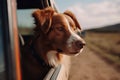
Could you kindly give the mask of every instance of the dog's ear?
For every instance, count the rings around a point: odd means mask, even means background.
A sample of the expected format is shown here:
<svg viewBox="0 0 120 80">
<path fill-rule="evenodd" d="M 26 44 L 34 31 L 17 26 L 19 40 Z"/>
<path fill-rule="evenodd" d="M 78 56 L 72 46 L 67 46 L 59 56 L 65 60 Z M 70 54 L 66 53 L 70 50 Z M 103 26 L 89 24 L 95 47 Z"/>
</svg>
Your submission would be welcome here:
<svg viewBox="0 0 120 80">
<path fill-rule="evenodd" d="M 64 12 L 64 14 L 72 18 L 75 23 L 76 27 L 80 29 L 81 31 L 81 29 L 80 25 L 75 16 L 72 12 L 67 10 L 67 11 Z"/>
<path fill-rule="evenodd" d="M 54 10 L 50 7 L 46 8 L 41 10 L 39 9 L 34 12 L 33 13 L 32 15 L 35 19 L 35 24 L 38 26 L 34 29 L 36 30 L 40 29 L 45 33 L 47 33 L 49 30 L 51 25 L 52 19 L 53 13 L 54 15 Z"/>
</svg>

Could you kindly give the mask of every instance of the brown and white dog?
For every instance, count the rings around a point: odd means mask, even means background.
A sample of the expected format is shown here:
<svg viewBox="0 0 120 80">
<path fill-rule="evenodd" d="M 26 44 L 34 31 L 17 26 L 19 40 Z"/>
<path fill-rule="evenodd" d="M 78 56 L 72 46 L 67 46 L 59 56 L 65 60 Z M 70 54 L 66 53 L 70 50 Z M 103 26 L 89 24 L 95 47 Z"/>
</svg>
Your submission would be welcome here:
<svg viewBox="0 0 120 80">
<path fill-rule="evenodd" d="M 51 8 L 49 7 L 42 10 L 39 9 L 34 12 L 33 12 L 32 16 L 35 18 L 35 22 L 36 26 L 34 30 L 35 32 L 34 37 L 31 42 L 30 45 L 32 44 L 32 48 L 33 48 L 35 53 L 42 58 L 45 63 L 53 67 L 55 67 L 59 64 L 60 64 L 62 59 L 64 55 L 77 55 L 82 51 L 84 44 L 85 46 L 85 42 L 78 34 L 77 36 L 77 32 L 81 30 L 81 28 L 76 18 L 71 11 L 67 11 L 63 13 L 58 13 Z M 25 64 L 29 67 L 31 66 L 36 66 L 34 65 L 36 64 L 32 65 L 32 62 L 36 62 L 34 61 L 30 61 L 32 60 L 32 56 L 30 56 L 31 51 L 30 47 L 26 52 L 29 57 Z M 28 71 L 30 72 L 29 69 Z M 37 66 L 37 62 L 36 65 Z"/>
<path fill-rule="evenodd" d="M 54 10 L 50 8 L 47 8 L 43 10 L 38 10 L 33 13 L 33 16 L 35 19 L 37 27 L 35 28 L 35 32 L 36 32 L 35 36 L 39 34 L 40 36 L 34 43 L 35 50 L 43 59 L 46 63 L 52 66 L 57 66 L 60 62 L 64 54 L 69 55 L 75 55 L 80 54 L 78 53 L 82 51 L 84 44 L 85 46 L 85 41 L 78 35 L 75 33 L 79 30 L 77 29 L 81 30 L 81 28 L 77 20 L 73 14 L 69 11 L 64 12 L 63 14 L 55 12 Z"/>
</svg>

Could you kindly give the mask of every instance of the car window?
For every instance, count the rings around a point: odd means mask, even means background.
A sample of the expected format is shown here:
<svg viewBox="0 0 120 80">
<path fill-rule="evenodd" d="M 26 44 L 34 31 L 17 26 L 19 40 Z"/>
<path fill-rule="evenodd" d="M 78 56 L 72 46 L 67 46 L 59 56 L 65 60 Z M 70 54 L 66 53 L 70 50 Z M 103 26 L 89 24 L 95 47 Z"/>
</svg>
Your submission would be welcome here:
<svg viewBox="0 0 120 80">
<path fill-rule="evenodd" d="M 2 26 L 3 28 L 1 20 L 2 16 L 1 11 L 0 12 L 0 80 L 6 80 L 5 75 L 5 68 L 4 55 L 4 51 L 3 48 L 4 50 L 3 39 Z M 1 9 L 0 8 L 0 10 L 1 10 Z"/>
<path fill-rule="evenodd" d="M 32 12 L 36 9 L 18 9 L 17 11 L 17 15 L 18 23 L 19 33 L 23 35 L 27 35 L 32 33 L 32 27 L 33 29 L 35 25 L 34 24 L 34 18 L 32 16 Z"/>
</svg>

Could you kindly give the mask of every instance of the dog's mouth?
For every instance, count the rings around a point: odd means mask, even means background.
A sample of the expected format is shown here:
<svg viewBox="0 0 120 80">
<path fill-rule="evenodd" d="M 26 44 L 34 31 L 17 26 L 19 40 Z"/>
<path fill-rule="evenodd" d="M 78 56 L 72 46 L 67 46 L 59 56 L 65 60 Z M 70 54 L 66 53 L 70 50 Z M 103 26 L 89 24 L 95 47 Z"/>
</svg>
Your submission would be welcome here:
<svg viewBox="0 0 120 80">
<path fill-rule="evenodd" d="M 77 55 L 82 52 L 83 49 L 78 50 L 74 50 L 70 51 L 69 50 L 65 51 L 59 48 L 58 47 L 57 52 L 60 53 L 65 54 L 70 56 L 74 56 Z"/>
<path fill-rule="evenodd" d="M 58 52 L 63 52 L 63 50 L 58 48 L 57 51 Z"/>
</svg>

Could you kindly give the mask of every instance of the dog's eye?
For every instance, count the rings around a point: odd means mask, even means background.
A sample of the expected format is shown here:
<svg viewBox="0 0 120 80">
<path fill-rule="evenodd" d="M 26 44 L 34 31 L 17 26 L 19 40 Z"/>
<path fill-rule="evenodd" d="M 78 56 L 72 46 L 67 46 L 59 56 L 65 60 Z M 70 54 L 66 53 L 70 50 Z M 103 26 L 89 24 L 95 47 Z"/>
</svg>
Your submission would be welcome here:
<svg viewBox="0 0 120 80">
<path fill-rule="evenodd" d="M 58 27 L 57 30 L 60 31 L 64 31 L 64 28 L 62 27 Z"/>
<path fill-rule="evenodd" d="M 81 31 L 77 29 L 75 31 L 77 35 L 81 36 Z"/>
</svg>

